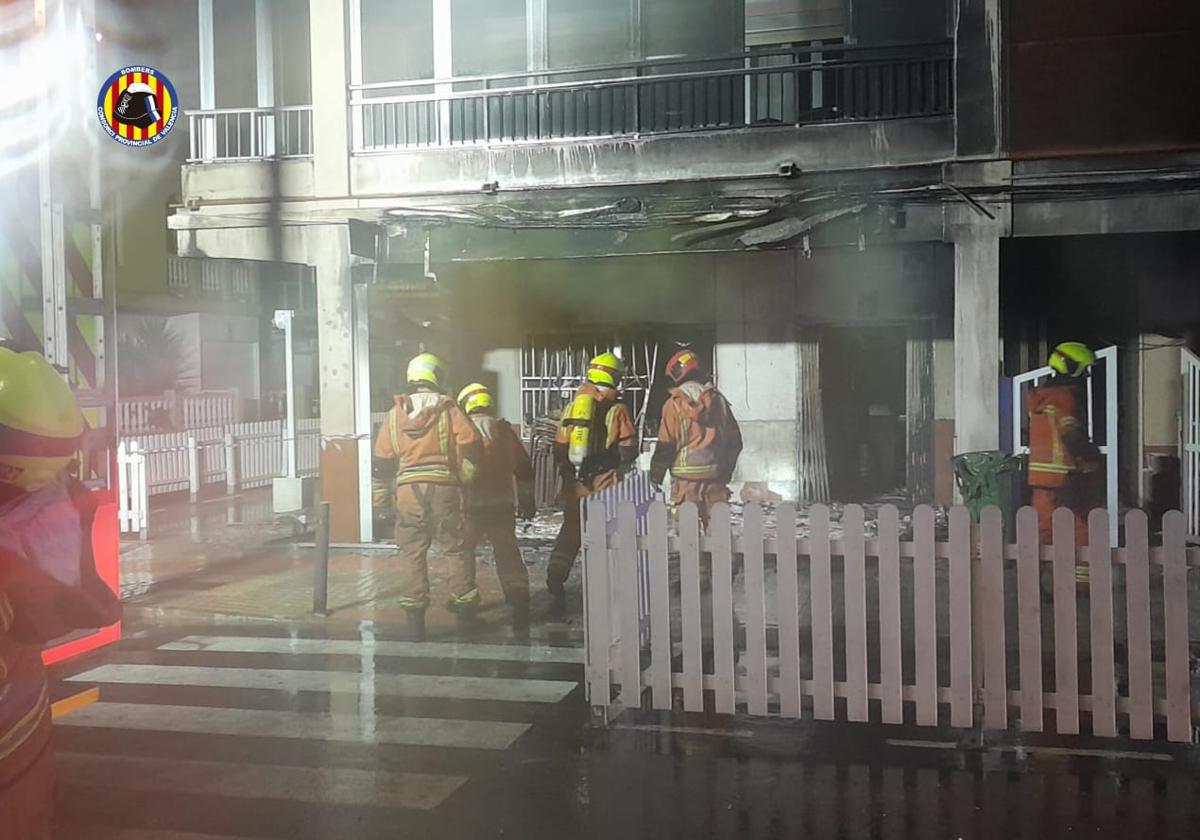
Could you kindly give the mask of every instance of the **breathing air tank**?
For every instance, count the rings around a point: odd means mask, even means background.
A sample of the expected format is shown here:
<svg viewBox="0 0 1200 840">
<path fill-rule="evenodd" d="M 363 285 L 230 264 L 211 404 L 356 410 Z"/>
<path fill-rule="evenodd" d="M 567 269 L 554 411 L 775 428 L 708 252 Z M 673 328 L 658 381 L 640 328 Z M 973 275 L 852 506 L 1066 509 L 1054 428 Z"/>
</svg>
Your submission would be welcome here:
<svg viewBox="0 0 1200 840">
<path fill-rule="evenodd" d="M 595 406 L 594 398 L 586 394 L 579 394 L 568 407 L 565 419 L 565 424 L 569 430 L 568 458 L 571 464 L 577 469 L 581 468 L 590 450 L 590 434 Z"/>
</svg>

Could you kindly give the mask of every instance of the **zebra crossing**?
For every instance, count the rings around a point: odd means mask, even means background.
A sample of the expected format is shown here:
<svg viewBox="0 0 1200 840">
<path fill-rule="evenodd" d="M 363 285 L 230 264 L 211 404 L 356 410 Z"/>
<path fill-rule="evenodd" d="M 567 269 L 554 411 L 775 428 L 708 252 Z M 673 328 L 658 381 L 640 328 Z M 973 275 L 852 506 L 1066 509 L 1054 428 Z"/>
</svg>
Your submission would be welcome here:
<svg viewBox="0 0 1200 840">
<path fill-rule="evenodd" d="M 186 635 L 142 649 L 120 648 L 102 663 L 64 679 L 74 686 L 99 686 L 101 701 L 57 721 L 60 775 L 70 804 L 58 836 L 64 838 L 139 837 L 153 826 L 164 837 L 341 837 L 328 825 L 364 808 L 380 821 L 438 812 L 474 778 L 497 771 L 505 753 L 580 686 L 583 651 L 569 646 L 390 642 L 364 633 L 358 638 L 306 638 L 263 635 Z M 249 815 L 261 802 L 294 811 L 276 826 Z"/>
</svg>

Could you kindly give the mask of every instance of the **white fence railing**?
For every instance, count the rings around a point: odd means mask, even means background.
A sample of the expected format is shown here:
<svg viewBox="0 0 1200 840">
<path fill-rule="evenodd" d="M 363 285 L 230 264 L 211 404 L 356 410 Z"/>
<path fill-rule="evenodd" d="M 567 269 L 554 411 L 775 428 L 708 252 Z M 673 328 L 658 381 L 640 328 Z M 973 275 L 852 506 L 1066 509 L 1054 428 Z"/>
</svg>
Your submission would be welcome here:
<svg viewBox="0 0 1200 840">
<path fill-rule="evenodd" d="M 218 109 L 189 112 L 190 147 L 188 163 L 196 163 L 259 160 L 275 157 L 286 158 L 310 157 L 313 153 L 312 106 L 289 106 L 274 108 Z"/>
<path fill-rule="evenodd" d="M 190 298 L 212 298 L 228 301 L 255 303 L 260 299 L 263 282 L 263 269 L 252 261 L 168 256 L 168 287 L 177 295 Z"/>
<path fill-rule="evenodd" d="M 589 505 L 585 535 L 587 674 L 590 702 L 598 718 L 607 719 L 611 707 L 641 708 L 646 692 L 652 709 L 703 712 L 707 693 L 715 713 L 872 722 L 1002 730 L 1015 718 L 1021 731 L 1078 735 L 1083 715 L 1094 736 L 1191 742 L 1200 707 L 1192 707 L 1189 645 L 1198 640 L 1189 627 L 1188 577 L 1200 564 L 1200 552 L 1186 549 L 1184 516 L 1176 510 L 1164 516 L 1162 546 L 1150 546 L 1146 514 L 1134 510 L 1125 517 L 1124 547 L 1110 548 L 1107 510 L 1091 511 L 1088 547 L 1075 546 L 1072 513 L 1056 511 L 1052 546 L 1039 546 L 1036 512 L 1026 507 L 1017 514 L 1016 544 L 1006 544 L 999 510 L 988 508 L 974 533 L 965 507 L 950 510 L 948 536 L 939 541 L 932 507 L 916 508 L 910 534 L 902 532 L 896 508 L 881 507 L 875 535 L 869 536 L 861 506 L 845 508 L 840 539 L 831 538 L 829 509 L 818 505 L 809 510 L 807 534 L 798 534 L 795 507 L 780 506 L 771 532 L 757 506 L 747 507 L 740 533 L 733 532 L 728 506 L 715 508 L 709 537 L 702 537 L 695 506 L 682 505 L 678 536 L 669 533 L 667 507 L 656 501 L 648 509 L 646 535 L 639 538 L 634 505 L 622 504 L 612 537 L 603 505 Z M 648 643 L 643 642 L 638 592 L 644 562 L 648 591 Z M 703 597 L 701 566 L 711 558 L 711 594 Z M 1077 564 L 1087 567 L 1090 585 L 1077 586 Z M 672 579 L 671 553 L 678 553 L 678 579 Z M 744 643 L 734 631 L 744 625 Z M 1042 683 L 1052 673 L 1052 691 Z"/>
<path fill-rule="evenodd" d="M 1180 445 L 1182 488 L 1182 502 L 1190 536 L 1200 536 L 1200 357 L 1184 348 L 1181 353 L 1182 403 L 1180 417 Z"/>
<path fill-rule="evenodd" d="M 145 534 L 148 524 L 148 491 L 146 462 L 137 442 L 118 443 L 117 459 L 118 469 L 118 512 L 119 528 L 121 533 L 137 532 Z"/>
<path fill-rule="evenodd" d="M 197 429 L 234 423 L 239 421 L 240 395 L 236 389 L 215 391 L 174 392 L 156 396 L 122 399 L 118 405 L 121 436 L 125 438 L 134 435 L 166 432 L 172 430 Z"/>
<path fill-rule="evenodd" d="M 125 438 L 118 447 L 122 524 L 122 533 L 144 532 L 147 526 L 149 500 L 153 496 L 187 491 L 194 499 L 206 486 L 223 485 L 227 492 L 270 485 L 274 478 L 284 476 L 286 469 L 286 433 L 283 420 L 241 423 Z M 296 439 L 298 476 L 307 477 L 319 475 L 321 442 L 319 418 L 297 420 Z M 373 435 L 386 415 L 372 414 Z"/>
</svg>

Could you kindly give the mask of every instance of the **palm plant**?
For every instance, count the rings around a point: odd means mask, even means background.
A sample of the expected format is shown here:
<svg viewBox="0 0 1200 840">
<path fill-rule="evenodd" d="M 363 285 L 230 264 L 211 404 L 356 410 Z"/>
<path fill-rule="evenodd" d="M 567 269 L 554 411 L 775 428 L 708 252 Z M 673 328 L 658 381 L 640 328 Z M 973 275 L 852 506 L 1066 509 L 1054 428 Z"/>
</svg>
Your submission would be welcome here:
<svg viewBox="0 0 1200 840">
<path fill-rule="evenodd" d="M 118 349 L 119 385 L 122 396 L 145 396 L 158 395 L 176 388 L 185 370 L 188 356 L 185 344 L 164 318 L 139 317 L 122 319 L 119 331 Z"/>
</svg>

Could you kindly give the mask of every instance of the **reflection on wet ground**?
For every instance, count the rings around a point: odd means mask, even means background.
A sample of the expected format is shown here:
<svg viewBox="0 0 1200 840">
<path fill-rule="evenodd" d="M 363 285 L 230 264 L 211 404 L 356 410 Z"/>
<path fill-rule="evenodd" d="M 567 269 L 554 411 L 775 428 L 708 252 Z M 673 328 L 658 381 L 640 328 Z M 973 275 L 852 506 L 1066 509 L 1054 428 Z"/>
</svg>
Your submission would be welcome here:
<svg viewBox="0 0 1200 840">
<path fill-rule="evenodd" d="M 152 624 L 134 627 L 125 643 L 62 670 L 59 688 L 99 685 L 102 701 L 62 720 L 57 739 L 64 786 L 60 838 L 194 838 L 763 837 L 1194 837 L 1200 824 L 1198 759 L 1190 750 L 1104 741 L 1046 740 L 981 752 L 959 751 L 951 733 L 900 727 L 764 722 L 678 714 L 629 713 L 602 730 L 588 728 L 579 633 L 560 627 L 536 627 L 531 644 L 519 644 L 495 622 L 467 643 L 442 632 L 423 645 L 407 643 L 397 626 L 369 621 L 298 624 L 220 618 L 175 624 L 164 613 Z"/>
<path fill-rule="evenodd" d="M 743 838 L 881 838 L 1200 837 L 1200 757 L 1192 749 L 1110 740 L 997 737 L 989 751 L 959 750 L 954 733 L 940 730 L 628 712 L 605 729 L 592 729 L 582 687 L 582 620 L 546 624 L 539 599 L 529 642 L 512 637 L 491 566 L 482 563 L 483 625 L 471 639 L 457 640 L 450 615 L 434 610 L 428 643 L 408 643 L 391 592 L 396 560 L 387 552 L 335 552 L 331 562 L 332 617 L 310 616 L 311 552 L 278 543 L 266 519 L 231 524 L 214 514 L 194 540 L 188 518 L 158 532 L 150 545 L 125 544 L 125 564 L 132 586 L 124 642 L 55 670 L 56 693 L 98 685 L 102 701 L 61 719 L 56 738 L 62 782 L 58 837 L 62 840 L 248 840 L 271 838 Z M 524 541 L 536 593 L 546 544 L 533 533 Z"/>
</svg>

